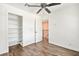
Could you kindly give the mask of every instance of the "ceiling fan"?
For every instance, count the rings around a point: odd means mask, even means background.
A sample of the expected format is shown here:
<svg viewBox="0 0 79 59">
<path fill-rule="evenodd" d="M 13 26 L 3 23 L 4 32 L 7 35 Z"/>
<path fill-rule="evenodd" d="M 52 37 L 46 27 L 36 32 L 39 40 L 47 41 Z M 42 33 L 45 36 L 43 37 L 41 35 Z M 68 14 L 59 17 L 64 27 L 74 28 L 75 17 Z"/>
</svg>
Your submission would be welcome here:
<svg viewBox="0 0 79 59">
<path fill-rule="evenodd" d="M 37 11 L 37 15 L 42 9 L 45 9 L 47 13 L 51 13 L 51 11 L 47 8 L 45 7 L 57 6 L 55 5 L 60 5 L 62 3 L 49 3 L 51 4 L 44 3 L 40 3 L 40 5 L 31 5 L 27 3 L 26 2 L 25 6 L 32 7 L 42 7 Z"/>
</svg>

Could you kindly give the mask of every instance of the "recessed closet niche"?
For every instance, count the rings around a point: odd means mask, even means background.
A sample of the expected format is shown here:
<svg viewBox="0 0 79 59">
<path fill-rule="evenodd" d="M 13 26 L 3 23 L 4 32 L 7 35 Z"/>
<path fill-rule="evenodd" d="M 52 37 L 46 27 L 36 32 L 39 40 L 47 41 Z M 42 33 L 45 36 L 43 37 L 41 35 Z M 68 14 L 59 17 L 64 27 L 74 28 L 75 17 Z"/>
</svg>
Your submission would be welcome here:
<svg viewBox="0 0 79 59">
<path fill-rule="evenodd" d="M 22 35 L 22 16 L 17 15 L 10 13 L 8 15 L 8 40 L 9 46 L 12 46 L 17 44 L 21 44 L 22 46 L 22 40 L 23 42 L 22 38 L 23 40 Z"/>
</svg>

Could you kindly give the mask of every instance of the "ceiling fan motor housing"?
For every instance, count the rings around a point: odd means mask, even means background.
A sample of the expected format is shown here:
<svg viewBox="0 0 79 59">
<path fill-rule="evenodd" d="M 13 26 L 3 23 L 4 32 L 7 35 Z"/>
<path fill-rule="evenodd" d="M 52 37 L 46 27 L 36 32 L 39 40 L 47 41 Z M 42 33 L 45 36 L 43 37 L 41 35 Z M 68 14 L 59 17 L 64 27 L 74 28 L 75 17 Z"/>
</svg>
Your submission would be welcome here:
<svg viewBox="0 0 79 59">
<path fill-rule="evenodd" d="M 48 5 L 45 3 L 41 3 L 41 7 L 44 8 Z"/>
</svg>

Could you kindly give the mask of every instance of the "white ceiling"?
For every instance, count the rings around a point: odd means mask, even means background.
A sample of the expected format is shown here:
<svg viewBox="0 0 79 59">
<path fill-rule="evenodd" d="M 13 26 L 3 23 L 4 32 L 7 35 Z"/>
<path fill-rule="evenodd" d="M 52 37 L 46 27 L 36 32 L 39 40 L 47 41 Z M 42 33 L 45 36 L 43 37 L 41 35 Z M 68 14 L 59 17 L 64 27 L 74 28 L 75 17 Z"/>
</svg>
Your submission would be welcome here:
<svg viewBox="0 0 79 59">
<path fill-rule="evenodd" d="M 41 8 L 39 7 L 29 7 L 25 6 L 24 7 L 25 3 L 6 3 L 8 4 L 15 7 L 23 10 L 26 11 L 30 12 L 35 13 Z M 62 5 L 58 5 L 56 6 L 48 7 L 48 9 L 52 12 L 61 6 Z M 43 10 L 39 13 L 41 14 L 41 13 L 45 14 L 43 13 L 47 14 L 47 12 Z M 31 4 L 35 4 L 39 5 L 41 3 L 29 3 Z"/>
</svg>

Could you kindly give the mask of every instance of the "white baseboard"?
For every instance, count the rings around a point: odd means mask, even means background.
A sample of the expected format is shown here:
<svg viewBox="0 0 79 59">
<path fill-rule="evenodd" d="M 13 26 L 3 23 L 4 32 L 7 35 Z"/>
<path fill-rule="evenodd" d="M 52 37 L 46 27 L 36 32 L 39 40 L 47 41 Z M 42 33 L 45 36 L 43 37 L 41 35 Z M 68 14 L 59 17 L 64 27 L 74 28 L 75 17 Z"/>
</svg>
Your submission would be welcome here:
<svg viewBox="0 0 79 59">
<path fill-rule="evenodd" d="M 8 50 L 3 50 L 5 51 L 1 51 L 0 54 L 8 53 L 10 51 Z"/>
<path fill-rule="evenodd" d="M 64 46 L 58 43 L 57 43 L 50 41 L 48 42 L 51 44 L 52 44 L 65 48 L 75 51 L 79 52 L 79 49 L 73 48 L 68 46 Z"/>
<path fill-rule="evenodd" d="M 9 46 L 12 46 L 18 44 L 18 42 L 16 41 L 10 41 L 9 44 Z"/>
<path fill-rule="evenodd" d="M 23 47 L 24 47 L 31 44 L 35 43 L 35 42 L 27 42 L 29 43 L 25 42 L 27 43 L 23 43 Z M 36 41 L 36 43 L 40 42 L 42 41 L 40 40 L 38 41 Z"/>
</svg>

